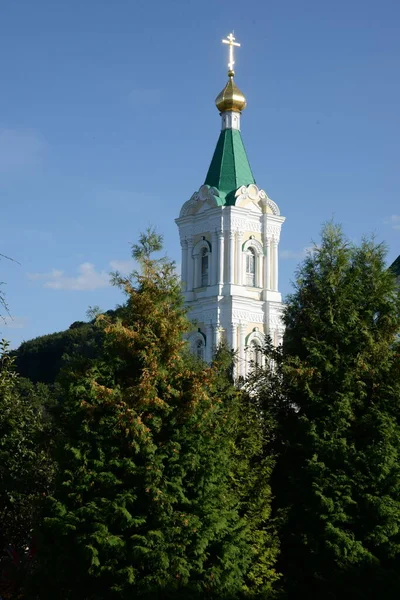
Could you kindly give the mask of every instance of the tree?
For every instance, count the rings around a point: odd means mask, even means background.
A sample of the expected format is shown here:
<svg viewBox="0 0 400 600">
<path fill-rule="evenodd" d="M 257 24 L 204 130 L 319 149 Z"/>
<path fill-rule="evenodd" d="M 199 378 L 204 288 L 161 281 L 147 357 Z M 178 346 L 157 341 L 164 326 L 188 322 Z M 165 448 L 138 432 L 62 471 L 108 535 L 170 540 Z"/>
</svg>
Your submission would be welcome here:
<svg viewBox="0 0 400 600">
<path fill-rule="evenodd" d="M 87 322 L 74 322 L 67 330 L 38 337 L 22 343 L 18 349 L 11 353 L 15 358 L 15 368 L 19 374 L 35 383 L 39 382 L 51 385 L 56 381 L 60 372 L 70 358 L 77 355 L 86 357 L 90 359 L 99 355 L 105 333 L 93 321 Z M 106 312 L 110 320 L 118 314 L 118 310 Z"/>
<path fill-rule="evenodd" d="M 50 395 L 49 391 L 43 387 L 35 387 L 29 382 L 21 380 L 16 374 L 13 367 L 13 360 L 8 351 L 8 343 L 3 340 L 0 344 L 0 595 L 4 598 L 15 598 L 32 560 L 33 547 L 32 530 L 37 525 L 39 501 L 51 488 L 53 473 L 53 467 L 49 456 L 47 435 L 50 429 L 48 417 L 44 413 L 44 407 Z"/>
<path fill-rule="evenodd" d="M 385 248 L 366 238 L 358 247 L 349 243 L 338 226 L 330 224 L 323 228 L 321 246 L 315 246 L 298 270 L 294 292 L 288 299 L 285 312 L 286 330 L 282 354 L 275 359 L 277 367 L 274 374 L 264 374 L 264 381 L 274 377 L 279 391 L 276 415 L 279 424 L 275 443 L 280 455 L 274 475 L 275 510 L 281 521 L 281 557 L 279 565 L 284 575 L 288 597 L 373 599 L 384 593 L 385 600 L 399 597 L 400 591 L 399 565 L 400 519 L 400 356 L 397 335 L 400 329 L 400 301 L 393 274 L 385 266 Z"/>
<path fill-rule="evenodd" d="M 60 420 L 63 432 L 59 454 L 59 474 L 54 495 L 48 501 L 40 540 L 38 578 L 41 598 L 98 600 L 115 598 L 234 598 L 240 593 L 268 590 L 276 575 L 273 568 L 276 552 L 275 538 L 267 531 L 268 509 L 256 516 L 257 500 L 250 497 L 258 478 L 246 472 L 254 460 L 256 473 L 268 476 L 271 465 L 257 462 L 262 442 L 244 432 L 244 421 L 239 420 L 240 392 L 228 381 L 229 361 L 222 349 L 211 369 L 188 355 L 183 337 L 190 327 L 183 304 L 180 284 L 171 261 L 165 258 L 153 259 L 152 252 L 161 250 L 161 238 L 150 229 L 133 248 L 133 255 L 142 270 L 125 279 L 116 273 L 113 282 L 125 290 L 128 298 L 116 321 L 100 315 L 96 321 L 105 333 L 102 356 L 90 361 L 70 362 L 61 382 L 64 390 Z M 248 460 L 239 455 L 248 440 Z"/>
</svg>

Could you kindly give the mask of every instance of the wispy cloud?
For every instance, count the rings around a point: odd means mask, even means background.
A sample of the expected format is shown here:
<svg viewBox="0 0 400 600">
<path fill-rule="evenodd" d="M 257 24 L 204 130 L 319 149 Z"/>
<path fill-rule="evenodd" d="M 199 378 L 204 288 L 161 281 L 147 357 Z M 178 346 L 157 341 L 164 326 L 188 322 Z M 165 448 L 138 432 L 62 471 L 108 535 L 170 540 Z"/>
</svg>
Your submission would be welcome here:
<svg viewBox="0 0 400 600">
<path fill-rule="evenodd" d="M 6 316 L 1 318 L 0 323 L 0 329 L 2 325 L 3 326 L 9 329 L 20 329 L 25 328 L 28 324 L 28 320 L 26 317 L 10 316 Z"/>
<path fill-rule="evenodd" d="M 287 250 L 283 250 L 279 252 L 279 256 L 281 259 L 288 260 L 300 260 L 306 257 L 309 253 L 313 251 L 314 246 L 309 246 L 304 248 L 300 251 Z"/>
<path fill-rule="evenodd" d="M 23 168 L 36 166 L 41 163 L 47 145 L 37 132 L 29 130 L 24 130 L 8 128 L 0 128 L 0 172 L 10 172 Z"/>
<path fill-rule="evenodd" d="M 110 285 L 110 281 L 109 273 L 105 271 L 96 271 L 95 267 L 92 263 L 86 262 L 79 265 L 77 276 L 67 276 L 62 270 L 53 269 L 48 273 L 34 273 L 28 274 L 29 279 L 34 280 L 42 280 L 44 287 L 59 290 L 88 291 L 94 290 L 106 287 Z"/>
<path fill-rule="evenodd" d="M 114 272 L 117 271 L 123 276 L 129 275 L 137 267 L 137 263 L 133 259 L 123 260 L 116 259 L 109 262 L 109 269 L 97 270 L 94 264 L 87 262 L 81 263 L 77 268 L 77 274 L 74 276 L 67 275 L 64 271 L 53 268 L 50 272 L 44 273 L 28 273 L 28 278 L 33 281 L 40 281 L 43 287 L 58 290 L 81 291 L 90 291 L 110 286 L 110 271 Z"/>
<path fill-rule="evenodd" d="M 128 259 L 130 260 L 114 260 L 110 261 L 110 266 L 113 271 L 118 271 L 122 276 L 129 275 L 134 270 L 137 268 L 137 263 L 132 259 Z"/>
<path fill-rule="evenodd" d="M 391 226 L 394 230 L 400 230 L 400 215 L 391 215 L 391 217 L 390 218 L 385 220 L 385 224 L 387 224 Z"/>
</svg>

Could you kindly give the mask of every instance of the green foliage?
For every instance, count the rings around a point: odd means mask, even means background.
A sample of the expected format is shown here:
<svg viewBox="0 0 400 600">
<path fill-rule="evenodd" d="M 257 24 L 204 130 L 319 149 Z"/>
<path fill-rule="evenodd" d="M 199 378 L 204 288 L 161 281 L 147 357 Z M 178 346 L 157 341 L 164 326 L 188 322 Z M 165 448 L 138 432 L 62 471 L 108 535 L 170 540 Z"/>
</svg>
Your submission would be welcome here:
<svg viewBox="0 0 400 600">
<path fill-rule="evenodd" d="M 264 436 L 257 414 L 229 380 L 231 357 L 222 349 L 211 368 L 188 356 L 183 334 L 190 329 L 183 304 L 180 284 L 173 265 L 167 258 L 153 259 L 151 252 L 161 250 L 161 239 L 150 230 L 132 250 L 141 270 L 126 279 L 115 273 L 114 283 L 126 291 L 127 300 L 116 321 L 102 314 L 96 321 L 105 334 L 101 355 L 91 361 L 69 363 L 61 381 L 63 387 L 60 420 L 59 474 L 54 495 L 48 500 L 41 536 L 37 581 L 39 598 L 97 600 L 116 598 L 235 598 L 242 594 L 268 593 L 275 578 L 276 539 L 269 528 L 270 492 L 268 480 L 272 465 L 263 455 Z"/>
<path fill-rule="evenodd" d="M 275 372 L 265 374 L 260 394 L 275 384 L 275 414 L 279 425 L 275 442 L 279 457 L 273 483 L 276 496 L 276 513 L 281 519 L 281 568 L 284 574 L 288 597 L 374 599 L 383 594 L 386 599 L 398 598 L 400 591 L 399 565 L 400 519 L 400 432 L 399 425 L 400 403 L 400 353 L 396 336 L 400 329 L 400 301 L 393 274 L 385 266 L 385 248 L 366 238 L 358 248 L 346 240 L 339 227 L 328 225 L 323 230 L 321 245 L 313 249 L 299 269 L 294 294 L 288 298 L 285 315 L 286 330 L 283 353 L 275 353 Z"/>
<path fill-rule="evenodd" d="M 50 490 L 53 478 L 53 466 L 49 457 L 47 437 L 50 431 L 50 421 L 45 411 L 45 407 L 51 405 L 51 392 L 44 386 L 34 386 L 31 382 L 22 380 L 16 374 L 13 367 L 13 359 L 8 352 L 8 344 L 3 340 L 0 344 L 0 593 L 4 598 L 13 597 L 25 575 L 32 549 L 32 530 L 37 524 L 39 500 Z"/>
<path fill-rule="evenodd" d="M 33 383 L 41 382 L 47 384 L 53 384 L 56 380 L 65 363 L 79 355 L 89 360 L 99 355 L 104 335 L 103 330 L 92 321 L 88 323 L 84 322 L 75 322 L 67 330 L 35 338 L 21 344 L 19 348 L 11 354 L 15 357 L 15 366 L 17 371 L 21 376 L 30 379 Z M 107 314 L 111 320 L 118 311 L 108 311 Z"/>
</svg>

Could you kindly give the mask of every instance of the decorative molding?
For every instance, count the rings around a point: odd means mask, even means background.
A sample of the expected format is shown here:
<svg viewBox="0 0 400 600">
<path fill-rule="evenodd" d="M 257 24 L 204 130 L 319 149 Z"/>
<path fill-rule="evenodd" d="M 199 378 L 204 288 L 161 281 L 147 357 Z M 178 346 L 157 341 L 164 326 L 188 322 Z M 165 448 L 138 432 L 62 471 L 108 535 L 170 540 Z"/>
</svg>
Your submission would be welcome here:
<svg viewBox="0 0 400 600">
<path fill-rule="evenodd" d="M 251 238 L 244 242 L 242 246 L 242 250 L 243 252 L 247 251 L 250 247 L 254 248 L 254 249 L 258 255 L 262 256 L 263 254 L 263 247 L 261 243 L 257 240 L 253 238 Z"/>
<path fill-rule="evenodd" d="M 250 231 L 256 233 L 261 233 L 261 221 L 253 221 L 243 218 L 241 218 L 234 216 L 231 219 L 231 225 L 227 224 L 224 228 L 227 230 L 234 229 L 245 231 Z"/>
<path fill-rule="evenodd" d="M 210 324 L 216 324 L 217 320 L 217 311 L 215 310 L 207 310 L 209 311 L 199 312 L 194 312 L 194 311 L 190 313 L 190 319 L 199 323 Z"/>
<path fill-rule="evenodd" d="M 199 200 L 199 196 L 198 192 L 195 192 L 188 201 L 185 202 L 182 207 L 180 211 L 179 218 L 181 218 L 188 215 L 192 207 L 194 207 Z"/>
<path fill-rule="evenodd" d="M 205 335 L 201 331 L 197 331 L 190 334 L 188 340 L 190 347 L 191 352 L 204 360 L 206 359 L 205 352 L 207 345 L 207 339 Z"/>
<path fill-rule="evenodd" d="M 243 321 L 250 323 L 264 323 L 264 313 L 256 313 L 244 310 L 234 309 L 232 312 L 232 322 L 240 323 L 238 322 Z"/>
<path fill-rule="evenodd" d="M 264 196 L 261 201 L 263 206 L 266 207 L 270 208 L 271 212 L 276 216 L 280 216 L 280 212 L 279 208 L 275 202 L 264 192 Z"/>
<path fill-rule="evenodd" d="M 212 228 L 211 223 L 208 219 L 204 219 L 194 223 L 192 230 L 193 235 L 196 235 L 200 233 L 208 233 L 219 226 L 221 224 L 218 222 L 214 222 L 217 227 L 213 226 Z"/>
<path fill-rule="evenodd" d="M 217 319 L 217 315 L 216 310 L 212 311 L 204 312 L 202 314 L 202 322 L 207 323 L 215 323 Z"/>
<path fill-rule="evenodd" d="M 278 216 L 280 215 L 280 211 L 276 203 L 271 199 L 267 196 L 266 199 L 266 203 L 267 205 L 271 210 L 274 215 Z"/>
<path fill-rule="evenodd" d="M 283 312 L 284 308 L 282 304 L 280 305 L 277 304 L 270 306 L 268 317 L 267 320 L 268 329 L 277 331 L 283 333 L 285 329 L 283 321 Z"/>
<path fill-rule="evenodd" d="M 240 203 L 247 200 L 250 200 L 256 203 L 266 197 L 265 191 L 259 189 L 256 184 L 251 184 L 247 186 L 242 186 L 237 190 L 235 194 L 236 200 L 235 205 L 240 207 Z"/>
<path fill-rule="evenodd" d="M 279 241 L 280 235 L 281 225 L 273 224 L 268 223 L 266 229 L 267 236 L 277 240 L 278 241 Z"/>
<path fill-rule="evenodd" d="M 219 197 L 219 192 L 216 188 L 210 187 L 204 184 L 199 188 L 198 195 L 200 200 L 205 201 L 209 201 L 215 203 L 216 203 L 215 197 Z"/>
<path fill-rule="evenodd" d="M 192 253 L 192 257 L 194 257 L 199 254 L 202 248 L 206 248 L 210 254 L 212 251 L 212 247 L 209 241 L 208 241 L 204 239 L 200 239 L 193 248 Z"/>
<path fill-rule="evenodd" d="M 180 218 L 187 216 L 193 213 L 193 210 L 199 202 L 206 203 L 206 202 L 210 204 L 210 208 L 218 206 L 216 198 L 219 197 L 219 193 L 217 189 L 206 185 L 202 185 L 199 190 L 200 191 L 194 193 L 188 201 L 184 203 L 181 209 L 179 217 Z"/>
<path fill-rule="evenodd" d="M 189 334 L 189 340 L 191 344 L 195 342 L 196 341 L 201 340 L 205 345 L 206 343 L 206 338 L 205 334 L 200 331 L 196 331 Z"/>
<path fill-rule="evenodd" d="M 245 339 L 245 346 L 249 346 L 252 341 L 257 341 L 260 346 L 262 347 L 265 343 L 265 334 L 261 332 L 256 328 L 253 331 L 248 334 Z"/>
<path fill-rule="evenodd" d="M 282 320 L 280 316 L 276 315 L 277 316 L 270 316 L 268 320 L 268 324 L 274 328 L 280 327 L 284 327 Z"/>
</svg>

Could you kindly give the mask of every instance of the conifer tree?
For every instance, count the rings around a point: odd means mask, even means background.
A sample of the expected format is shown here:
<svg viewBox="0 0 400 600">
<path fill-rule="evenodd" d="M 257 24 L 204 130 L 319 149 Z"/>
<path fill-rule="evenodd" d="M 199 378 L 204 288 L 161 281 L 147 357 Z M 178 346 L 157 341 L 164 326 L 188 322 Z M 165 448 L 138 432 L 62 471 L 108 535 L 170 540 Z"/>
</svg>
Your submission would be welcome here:
<svg viewBox="0 0 400 600">
<path fill-rule="evenodd" d="M 285 315 L 286 331 L 282 354 L 275 357 L 275 373 L 264 374 L 264 383 L 259 389 L 266 392 L 265 380 L 273 378 L 279 391 L 276 414 L 279 422 L 276 444 L 280 454 L 273 481 L 277 512 L 282 522 L 280 567 L 284 575 L 288 598 L 373 599 L 383 596 L 386 600 L 398 598 L 400 594 L 399 559 L 400 547 L 400 358 L 398 336 L 400 329 L 400 299 L 393 275 L 385 266 L 385 248 L 366 238 L 358 247 L 349 243 L 339 227 L 330 224 L 323 229 L 321 245 L 315 246 L 298 270 L 294 292 L 288 299 Z"/>
<path fill-rule="evenodd" d="M 226 378 L 226 354 L 222 353 L 211 368 L 187 356 L 183 335 L 190 327 L 183 304 L 180 283 L 169 259 L 153 259 L 152 252 L 161 250 L 161 238 L 149 230 L 133 248 L 133 255 L 142 270 L 127 278 L 115 274 L 113 282 L 125 290 L 128 299 L 114 322 L 101 315 L 97 322 L 106 332 L 102 358 L 72 362 L 62 381 L 64 392 L 60 421 L 63 432 L 59 455 L 59 474 L 54 496 L 48 501 L 40 539 L 37 596 L 44 600 L 88 600 L 146 598 L 235 598 L 241 593 L 268 590 L 276 576 L 273 568 L 276 552 L 275 538 L 267 530 L 268 510 L 256 516 L 257 499 L 250 499 L 250 488 L 257 485 L 246 471 L 245 459 L 239 456 L 238 417 L 239 393 Z M 250 443 L 248 469 L 259 451 L 257 441 Z M 271 466 L 262 464 L 263 473 L 267 476 Z M 258 539 L 254 540 L 252 530 L 257 531 Z"/>
<path fill-rule="evenodd" d="M 49 456 L 48 434 L 51 430 L 50 424 L 43 412 L 48 393 L 47 389 L 33 386 L 30 382 L 22 381 L 14 371 L 14 359 L 10 356 L 8 343 L 2 339 L 0 343 L 0 595 L 3 599 L 16 598 L 32 562 L 34 551 L 33 529 L 37 524 L 39 501 L 51 488 L 53 475 L 53 466 Z"/>
</svg>

